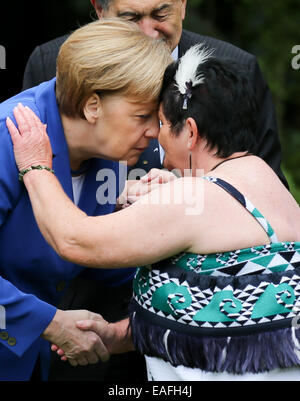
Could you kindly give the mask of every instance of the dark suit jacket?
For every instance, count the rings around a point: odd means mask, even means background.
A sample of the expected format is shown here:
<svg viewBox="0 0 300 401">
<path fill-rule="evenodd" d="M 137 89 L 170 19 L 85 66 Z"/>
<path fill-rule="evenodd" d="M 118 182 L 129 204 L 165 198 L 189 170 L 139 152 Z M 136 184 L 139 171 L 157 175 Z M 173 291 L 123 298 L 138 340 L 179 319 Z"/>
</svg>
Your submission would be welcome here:
<svg viewBox="0 0 300 401">
<path fill-rule="evenodd" d="M 275 112 L 270 92 L 261 74 L 256 58 L 252 55 L 228 43 L 209 37 L 183 30 L 182 36 L 179 45 L 179 58 L 194 44 L 204 42 L 208 47 L 216 49 L 214 55 L 224 58 L 229 58 L 246 65 L 249 69 L 249 75 L 252 80 L 260 107 L 259 124 L 257 134 L 258 144 L 257 155 L 263 158 L 275 171 L 287 187 L 287 183 L 280 169 L 281 159 L 281 149 L 278 136 Z M 85 282 L 80 279 L 76 279 L 65 300 L 65 307 L 74 309 L 85 308 L 102 314 L 109 320 L 115 320 L 124 316 L 124 298 L 130 297 L 130 287 L 122 291 L 113 288 L 108 291 L 104 288 L 99 291 L 100 283 L 90 282 Z M 28 61 L 25 71 L 23 85 L 23 90 L 55 77 L 56 71 L 56 60 L 60 46 L 68 38 L 67 34 L 35 48 Z M 141 156 L 135 167 L 148 171 L 152 168 L 161 168 L 159 152 L 155 151 L 158 146 L 158 140 L 152 140 L 149 147 Z M 98 380 L 125 378 L 124 374 L 128 371 L 128 357 L 120 356 L 124 358 L 122 362 L 116 359 L 115 365 L 108 368 L 105 372 L 100 374 L 96 371 L 95 376 Z M 85 367 L 79 370 L 72 369 L 70 375 L 73 380 L 79 380 L 85 377 L 93 379 L 92 367 Z M 68 380 L 68 375 L 66 365 L 62 366 L 57 362 L 52 374 L 54 379 Z M 143 369 L 137 362 L 132 364 L 132 369 L 136 365 L 136 372 L 131 371 L 132 377 Z M 107 295 L 111 301 L 107 303 Z M 103 294 L 100 301 L 99 293 Z M 127 377 L 130 382 L 130 376 Z"/>
</svg>

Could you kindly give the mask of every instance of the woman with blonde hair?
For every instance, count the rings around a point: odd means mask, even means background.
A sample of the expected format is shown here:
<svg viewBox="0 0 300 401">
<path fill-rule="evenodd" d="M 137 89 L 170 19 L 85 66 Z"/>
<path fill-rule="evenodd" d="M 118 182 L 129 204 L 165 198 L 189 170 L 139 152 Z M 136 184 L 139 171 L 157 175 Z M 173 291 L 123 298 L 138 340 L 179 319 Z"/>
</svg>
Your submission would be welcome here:
<svg viewBox="0 0 300 401">
<path fill-rule="evenodd" d="M 126 161 L 130 165 L 134 165 L 150 140 L 158 134 L 157 100 L 161 86 L 164 70 L 171 60 L 170 52 L 163 42 L 152 39 L 143 34 L 135 24 L 116 19 L 93 22 L 75 31 L 62 46 L 58 57 L 56 78 L 15 96 L 0 104 L 0 157 L 2 166 L 0 176 L 0 303 L 6 310 L 6 330 L 0 333 L 0 380 L 28 380 L 39 357 L 43 378 L 47 378 L 48 358 L 50 349 L 48 341 L 66 345 L 66 351 L 75 353 L 77 357 L 75 364 L 95 363 L 100 359 L 107 359 L 107 352 L 100 339 L 92 333 L 81 333 L 75 326 L 75 320 L 99 316 L 85 311 L 63 311 L 56 308 L 69 282 L 83 270 L 82 266 L 62 260 L 43 239 L 35 222 L 28 196 L 21 182 L 13 179 L 17 171 L 13 155 L 12 145 L 5 121 L 8 115 L 13 121 L 13 109 L 20 103 L 32 109 L 47 128 L 53 152 L 53 165 L 58 179 L 71 200 L 84 212 L 92 216 L 108 214 L 115 210 L 119 187 L 119 160 Z M 102 282 L 120 287 L 131 280 L 134 273 L 133 269 L 100 272 L 99 278 Z M 115 183 L 112 193 L 107 196 L 100 186 L 106 187 L 104 171 L 110 171 Z M 45 161 L 30 168 L 51 170 Z M 25 160 L 22 170 L 28 167 Z M 35 150 L 41 145 L 35 144 Z"/>
<path fill-rule="evenodd" d="M 182 59 L 168 67 L 164 76 L 159 114 L 161 122 L 159 140 L 165 151 L 164 165 L 169 169 L 188 170 L 190 174 L 163 184 L 124 210 L 109 216 L 88 217 L 66 197 L 54 174 L 47 171 L 30 171 L 24 178 L 38 224 L 46 239 L 63 258 L 92 267 L 142 266 L 135 276 L 130 326 L 134 347 L 146 356 L 149 380 L 299 380 L 300 330 L 297 322 L 300 304 L 300 207 L 270 167 L 261 159 L 255 156 L 256 149 L 255 132 L 257 118 L 257 104 L 246 73 L 241 65 L 215 58 L 200 45 L 188 51 Z M 18 122 L 26 121 L 31 130 L 27 133 L 9 124 L 19 168 L 46 161 L 46 166 L 52 168 L 52 160 L 45 129 L 30 111 L 23 110 L 18 117 Z M 131 347 L 125 321 L 115 324 L 96 322 L 78 323 L 82 329 L 92 329 L 99 333 L 112 352 Z M 38 151 L 26 150 L 24 145 L 27 141 L 32 144 L 43 143 Z"/>
</svg>

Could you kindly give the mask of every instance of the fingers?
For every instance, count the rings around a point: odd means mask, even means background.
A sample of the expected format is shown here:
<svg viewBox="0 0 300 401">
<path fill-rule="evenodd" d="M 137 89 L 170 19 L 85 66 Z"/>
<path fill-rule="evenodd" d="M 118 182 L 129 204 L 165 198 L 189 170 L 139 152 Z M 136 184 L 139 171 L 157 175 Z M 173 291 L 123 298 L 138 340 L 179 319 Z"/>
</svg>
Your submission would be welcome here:
<svg viewBox="0 0 300 401">
<path fill-rule="evenodd" d="M 161 170 L 153 168 L 155 169 L 151 169 L 148 173 L 149 174 L 144 175 L 140 180 L 145 183 L 149 182 L 156 178 L 157 178 L 160 173 L 160 171 Z"/>
<path fill-rule="evenodd" d="M 8 117 L 7 116 L 6 123 L 7 127 L 12 139 L 13 144 L 15 144 L 18 140 L 20 136 L 20 133 L 14 124 L 12 120 Z"/>
<path fill-rule="evenodd" d="M 67 361 L 67 356 L 66 358 L 65 353 L 61 348 L 60 349 L 57 345 L 53 344 L 51 346 L 51 351 L 55 352 L 61 357 L 61 361 Z"/>
<path fill-rule="evenodd" d="M 145 184 L 156 183 L 161 184 L 166 183 L 172 181 L 177 178 L 176 175 L 171 172 L 163 170 L 156 169 L 154 168 L 149 171 L 145 176 L 141 177 L 140 181 Z"/>
<path fill-rule="evenodd" d="M 29 122 L 37 128 L 39 129 L 43 128 L 43 125 L 41 121 L 35 113 L 27 106 L 23 107 L 23 115 L 25 119 L 26 117 L 27 122 Z"/>
<path fill-rule="evenodd" d="M 99 336 L 104 333 L 103 332 L 105 329 L 106 321 L 100 322 L 93 320 L 81 320 L 83 321 L 78 321 L 77 320 L 76 325 L 80 330 L 87 331 L 92 331 L 99 335 Z"/>
<path fill-rule="evenodd" d="M 17 108 L 26 124 L 29 129 L 34 127 L 39 130 L 43 130 L 43 125 L 40 120 L 34 112 L 27 106 L 24 107 L 20 102 L 17 107 Z"/>
<path fill-rule="evenodd" d="M 85 346 L 81 345 L 71 349 L 70 351 L 65 351 L 54 344 L 51 345 L 51 350 L 57 353 L 62 361 L 67 361 L 73 366 L 85 366 L 89 364 L 96 364 L 101 360 L 102 362 L 106 362 L 110 359 L 110 355 L 106 347 L 101 339 L 96 332 L 102 329 L 98 327 L 99 323 L 101 328 L 102 323 L 94 321 L 84 321 L 82 326 L 78 325 L 78 328 L 80 328 L 87 333 L 84 335 L 87 336 L 87 342 Z M 95 329 L 92 331 L 87 328 Z M 84 324 L 86 322 L 88 324 Z M 84 351 L 84 347 L 86 348 Z"/>
<path fill-rule="evenodd" d="M 62 361 L 68 360 L 72 366 L 84 366 L 88 364 L 96 364 L 101 360 L 104 362 L 108 360 L 110 355 L 100 336 L 105 335 L 105 331 L 108 324 L 101 315 L 84 310 L 79 310 L 77 311 L 64 311 L 65 317 L 64 315 L 65 324 L 67 328 L 65 334 L 63 331 L 63 337 L 53 338 L 50 339 L 54 342 L 51 346 L 51 350 L 57 353 L 60 357 Z M 88 323 L 81 325 L 76 322 L 81 320 Z"/>
<path fill-rule="evenodd" d="M 108 361 L 110 356 L 104 345 L 100 339 L 99 342 L 95 343 L 93 349 L 94 350 L 87 351 L 83 353 L 83 352 L 77 355 L 65 353 L 61 356 L 61 360 L 65 361 L 68 360 L 71 365 L 74 366 L 85 366 L 89 364 L 96 364 L 101 360 L 102 362 L 106 362 Z M 57 351 L 58 355 L 60 355 L 60 350 Z M 61 349 L 62 353 L 64 352 Z"/>
<path fill-rule="evenodd" d="M 103 362 L 107 362 L 110 358 L 110 354 L 107 349 L 106 347 L 100 338 L 99 337 L 99 341 L 96 345 L 95 348 L 95 352 L 98 358 Z"/>
<path fill-rule="evenodd" d="M 45 127 L 45 126 L 40 120 L 36 114 L 27 106 L 24 107 L 20 102 L 14 109 L 13 111 L 18 127 L 19 133 L 21 136 L 26 135 L 33 131 L 34 129 L 38 131 L 40 135 L 46 132 Z"/>
<path fill-rule="evenodd" d="M 106 362 L 110 359 L 110 354 L 103 342 L 101 338 L 101 337 L 107 333 L 105 333 L 107 325 L 107 323 L 102 317 L 101 321 L 94 320 L 90 320 L 78 321 L 76 324 L 77 327 L 84 331 L 91 331 L 97 334 L 99 340 L 95 342 L 94 350 L 96 354 L 100 359 L 102 362 Z"/>
<path fill-rule="evenodd" d="M 75 358 L 77 359 L 69 359 L 69 363 L 70 362 L 72 366 L 77 366 L 77 365 L 81 366 L 85 366 L 89 364 L 89 362 L 87 358 L 85 356 L 81 355 L 82 356 Z"/>
<path fill-rule="evenodd" d="M 100 316 L 100 314 L 89 311 L 89 316 L 86 320 L 88 321 L 89 320 L 99 321 L 106 322 L 102 316 L 101 314 Z"/>
<path fill-rule="evenodd" d="M 27 126 L 29 131 L 30 131 L 32 127 L 36 127 L 37 123 L 36 124 L 36 119 L 31 116 L 32 115 L 28 113 L 29 108 L 27 106 L 27 110 L 20 102 L 17 107 L 17 109 L 26 125 Z"/>
<path fill-rule="evenodd" d="M 88 323 L 82 327 L 77 327 L 80 328 L 87 333 L 84 335 L 87 336 L 87 347 L 85 351 L 80 351 L 77 356 L 76 354 L 71 357 L 71 363 L 73 367 L 76 363 L 81 366 L 84 366 L 88 364 L 96 364 L 100 360 L 103 362 L 109 361 L 110 355 L 106 347 L 98 334 L 99 330 L 101 334 L 102 327 L 105 323 L 103 318 L 101 322 L 92 320 L 84 321 Z M 59 349 L 57 353 L 68 358 L 68 353 L 62 354 Z"/>
<path fill-rule="evenodd" d="M 94 350 L 92 351 L 87 351 L 83 353 L 82 351 L 77 354 L 65 352 L 61 357 L 62 362 L 63 361 L 68 361 L 71 365 L 72 366 L 85 366 L 89 364 L 95 364 L 99 362 L 99 358 Z M 58 350 L 56 354 L 61 355 L 59 351 L 64 352 L 62 350 Z"/>
<path fill-rule="evenodd" d="M 65 362 L 66 361 L 72 361 L 72 366 L 77 366 L 77 364 L 81 366 L 84 366 L 88 364 L 95 364 L 99 362 L 100 359 L 102 362 L 106 362 L 110 359 L 110 355 L 103 344 L 99 344 L 99 345 L 95 346 L 95 349 L 93 353 L 90 353 L 83 358 L 77 359 L 76 360 L 74 356 L 67 356 L 63 350 L 59 348 L 56 352 L 60 357 L 61 361 Z"/>
<path fill-rule="evenodd" d="M 30 132 L 30 126 L 27 121 L 23 114 L 23 110 L 22 107 L 25 107 L 20 104 L 18 104 L 18 106 L 14 108 L 13 112 L 17 123 L 20 134 L 22 136 L 25 134 Z"/>
<path fill-rule="evenodd" d="M 46 131 L 47 125 L 42 123 L 38 116 L 27 106 L 23 107 L 20 103 L 20 107 L 22 111 L 23 116 L 26 120 L 29 125 L 37 130 L 39 134 L 43 134 L 46 136 L 48 136 Z"/>
</svg>

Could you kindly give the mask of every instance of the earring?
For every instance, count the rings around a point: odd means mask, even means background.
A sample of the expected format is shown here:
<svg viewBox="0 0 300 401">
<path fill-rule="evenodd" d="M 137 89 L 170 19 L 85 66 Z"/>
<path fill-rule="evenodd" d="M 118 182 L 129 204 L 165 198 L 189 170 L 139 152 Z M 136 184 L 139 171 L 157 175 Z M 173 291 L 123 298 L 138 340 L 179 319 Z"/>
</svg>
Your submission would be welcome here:
<svg viewBox="0 0 300 401">
<path fill-rule="evenodd" d="M 189 159 L 189 166 L 190 172 L 192 175 L 192 153 L 190 150 Z"/>
</svg>

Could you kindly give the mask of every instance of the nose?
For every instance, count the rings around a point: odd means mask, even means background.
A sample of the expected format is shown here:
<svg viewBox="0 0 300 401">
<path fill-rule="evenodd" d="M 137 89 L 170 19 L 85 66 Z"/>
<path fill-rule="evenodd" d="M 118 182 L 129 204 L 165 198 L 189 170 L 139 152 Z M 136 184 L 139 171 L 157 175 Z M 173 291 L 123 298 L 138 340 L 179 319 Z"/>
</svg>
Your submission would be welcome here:
<svg viewBox="0 0 300 401">
<path fill-rule="evenodd" d="M 139 23 L 139 25 L 140 29 L 148 36 L 152 38 L 157 39 L 160 37 L 160 33 L 158 29 L 157 30 L 157 25 L 156 21 L 149 17 L 143 17 Z"/>
<path fill-rule="evenodd" d="M 154 120 L 156 121 L 151 122 L 151 123 L 148 128 L 145 132 L 145 137 L 152 139 L 158 138 L 159 133 L 160 129 L 159 124 L 157 119 Z"/>
</svg>

